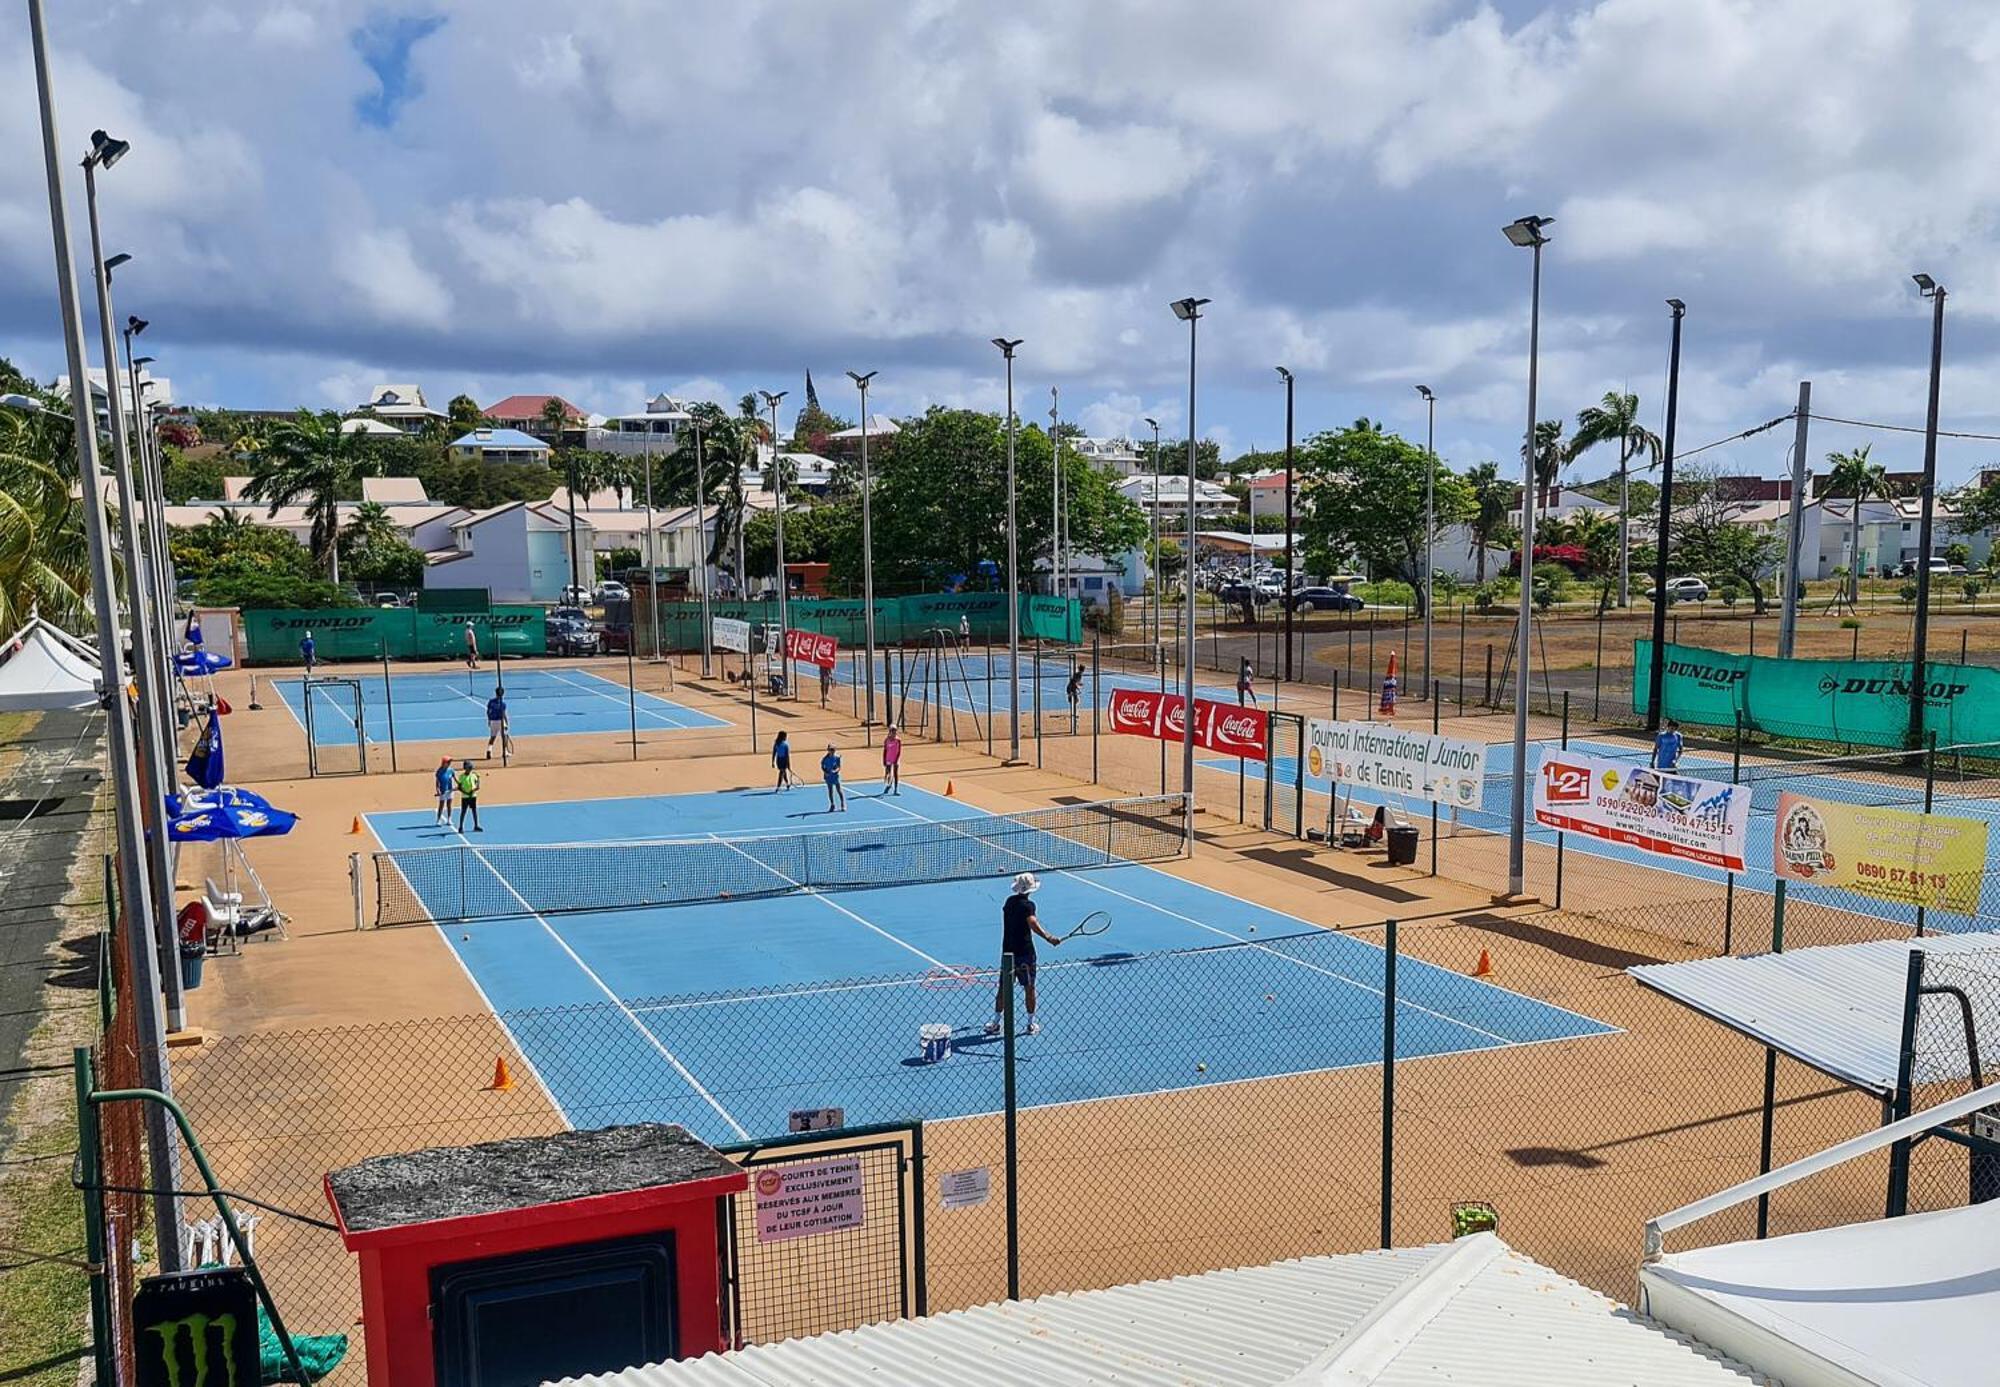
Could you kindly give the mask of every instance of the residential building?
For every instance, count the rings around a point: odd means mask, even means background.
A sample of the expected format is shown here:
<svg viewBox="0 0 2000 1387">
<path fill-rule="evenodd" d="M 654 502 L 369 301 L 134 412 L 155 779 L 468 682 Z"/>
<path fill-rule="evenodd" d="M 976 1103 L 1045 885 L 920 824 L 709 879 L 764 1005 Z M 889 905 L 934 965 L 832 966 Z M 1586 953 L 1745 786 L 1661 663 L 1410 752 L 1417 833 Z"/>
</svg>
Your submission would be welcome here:
<svg viewBox="0 0 2000 1387">
<path fill-rule="evenodd" d="M 1256 474 L 1250 477 L 1247 482 L 1249 496 L 1253 498 L 1257 514 L 1282 514 L 1287 474 L 1281 469 Z M 1294 480 L 1294 506 L 1296 511 L 1304 500 Z"/>
<path fill-rule="evenodd" d="M 344 434 L 359 434 L 369 437 L 401 438 L 407 436 L 405 430 L 383 420 L 367 415 L 357 415 L 346 417 L 340 424 L 340 432 Z"/>
<path fill-rule="evenodd" d="M 528 434 L 550 446 L 583 446 L 591 423 L 585 413 L 560 396 L 545 394 L 519 394 L 506 397 L 483 411 L 495 426 Z M 561 407 L 565 421 L 561 429 L 553 429 L 542 414 L 552 400 Z"/>
<path fill-rule="evenodd" d="M 835 460 L 814 453 L 786 451 L 780 455 L 789 466 L 788 489 L 816 496 L 826 494 L 840 464 Z M 757 466 L 743 468 L 741 480 L 746 493 L 763 491 L 764 472 L 770 465 L 771 449 L 769 444 L 759 444 L 757 450 Z"/>
<path fill-rule="evenodd" d="M 1128 477 L 1139 474 L 1142 470 L 1142 457 L 1128 439 L 1079 436 L 1066 437 L 1064 446 L 1117 476 Z"/>
<path fill-rule="evenodd" d="M 1884 477 L 1887 491 L 1894 496 L 1914 496 L 1920 491 L 1923 476 L 1920 471 L 1887 471 Z M 1828 471 L 1814 474 L 1809 478 L 1808 495 L 1811 499 L 1826 498 L 1833 479 L 1830 467 Z"/>
<path fill-rule="evenodd" d="M 412 383 L 392 383 L 375 386 L 369 400 L 354 411 L 354 415 L 365 415 L 390 425 L 406 435 L 418 435 L 434 423 L 441 426 L 449 421 L 447 414 L 428 405 L 420 388 Z"/>
<path fill-rule="evenodd" d="M 862 437 L 866 434 L 872 456 L 878 456 L 893 445 L 901 429 L 890 416 L 878 413 L 870 416 L 866 423 L 832 433 L 824 440 L 828 453 L 838 459 L 858 459 Z"/>
<path fill-rule="evenodd" d="M 137 372 L 139 398 L 157 411 L 175 404 L 170 378 L 154 376 L 146 366 L 140 366 Z M 109 429 L 110 405 L 106 374 L 102 369 L 90 368 L 87 372 L 93 409 L 101 425 Z M 131 386 L 127 381 L 122 401 L 128 423 L 137 418 Z M 53 393 L 74 401 L 68 375 L 57 377 Z"/>
<path fill-rule="evenodd" d="M 544 502 L 512 502 L 461 517 L 450 526 L 451 548 L 433 559 L 438 585 L 488 588 L 495 602 L 555 603 L 570 580 L 570 520 L 567 512 Z M 594 577 L 595 530 L 589 517 L 579 510 L 576 520 L 577 549 L 582 569 L 580 581 L 588 585 Z"/>
<path fill-rule="evenodd" d="M 682 435 L 692 427 L 692 416 L 675 400 L 663 393 L 648 401 L 641 413 L 606 416 L 594 423 L 587 431 L 585 445 L 590 450 L 626 456 L 662 456 L 678 450 Z"/>
<path fill-rule="evenodd" d="M 449 449 L 452 457 L 477 460 L 487 464 L 514 463 L 547 465 L 553 450 L 545 441 L 516 429 L 479 427 L 450 442 Z"/>
<path fill-rule="evenodd" d="M 1184 475 L 1143 473 L 1128 478 L 1116 485 L 1117 491 L 1147 511 L 1159 509 L 1164 525 L 1170 517 L 1179 516 L 1182 526 L 1189 507 L 1187 483 Z M 1194 484 L 1194 509 L 1197 515 L 1229 514 L 1238 508 L 1235 499 L 1222 487 L 1197 478 Z"/>
<path fill-rule="evenodd" d="M 1537 488 L 1536 513 L 1537 522 L 1553 519 L 1569 519 L 1580 512 L 1593 512 L 1615 518 L 1618 509 L 1615 504 L 1597 499 L 1581 491 L 1562 486 L 1546 486 Z M 1521 523 L 1521 488 L 1515 487 L 1507 521 L 1518 530 Z"/>
</svg>

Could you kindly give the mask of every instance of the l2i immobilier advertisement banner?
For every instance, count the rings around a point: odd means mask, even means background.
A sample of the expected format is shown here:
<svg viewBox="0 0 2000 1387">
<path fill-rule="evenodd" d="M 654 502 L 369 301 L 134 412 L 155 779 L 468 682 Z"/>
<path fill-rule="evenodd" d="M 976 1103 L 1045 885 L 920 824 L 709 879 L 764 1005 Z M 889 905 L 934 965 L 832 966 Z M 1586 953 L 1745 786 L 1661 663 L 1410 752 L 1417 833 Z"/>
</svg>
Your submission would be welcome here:
<svg viewBox="0 0 2000 1387">
<path fill-rule="evenodd" d="M 1635 847 L 1647 852 L 1733 871 L 1743 871 L 1750 809 L 1750 787 L 1702 780 L 1624 762 L 1551 749 L 1545 752 L 1534 782 L 1534 815 L 1542 826 Z"/>
<path fill-rule="evenodd" d="M 1774 870 L 1781 878 L 1839 888 L 1883 901 L 1963 914 L 1977 913 L 1988 847 L 1988 824 L 1981 820 L 1814 799 L 1782 792 L 1775 823 Z"/>
</svg>

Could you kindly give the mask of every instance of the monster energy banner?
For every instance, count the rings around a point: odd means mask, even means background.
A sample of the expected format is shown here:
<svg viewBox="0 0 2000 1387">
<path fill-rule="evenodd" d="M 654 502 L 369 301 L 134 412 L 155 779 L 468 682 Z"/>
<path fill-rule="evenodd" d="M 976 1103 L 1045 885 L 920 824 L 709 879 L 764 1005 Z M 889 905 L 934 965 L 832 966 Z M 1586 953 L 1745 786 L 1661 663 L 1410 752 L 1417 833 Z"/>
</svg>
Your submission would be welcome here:
<svg viewBox="0 0 2000 1387">
<path fill-rule="evenodd" d="M 1776 735 L 1871 746 L 1896 747 L 1907 745 L 1911 676 L 1910 662 L 1778 658 L 1740 655 L 1670 644 L 1664 657 L 1663 716 L 1694 725 L 1732 727 L 1739 718 L 1746 728 Z M 2000 670 L 1929 660 L 1925 664 L 1924 733 L 1942 747 L 2000 740 Z M 1635 641 L 1634 712 L 1646 714 L 1652 642 Z"/>
<path fill-rule="evenodd" d="M 261 1381 L 256 1294 L 246 1270 L 236 1266 L 144 1278 L 134 1297 L 133 1317 L 137 1387 L 258 1387 Z"/>
</svg>

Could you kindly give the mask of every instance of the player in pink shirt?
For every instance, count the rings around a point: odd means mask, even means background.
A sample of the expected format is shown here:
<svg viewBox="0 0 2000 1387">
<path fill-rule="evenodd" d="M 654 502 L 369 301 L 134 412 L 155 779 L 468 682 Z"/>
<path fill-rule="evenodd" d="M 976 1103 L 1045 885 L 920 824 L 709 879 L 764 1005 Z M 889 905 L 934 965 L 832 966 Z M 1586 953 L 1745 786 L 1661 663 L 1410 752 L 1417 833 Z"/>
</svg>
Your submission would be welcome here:
<svg viewBox="0 0 2000 1387">
<path fill-rule="evenodd" d="M 891 725 L 887 730 L 882 749 L 885 783 L 884 794 L 900 795 L 900 764 L 903 744 L 895 727 Z"/>
</svg>

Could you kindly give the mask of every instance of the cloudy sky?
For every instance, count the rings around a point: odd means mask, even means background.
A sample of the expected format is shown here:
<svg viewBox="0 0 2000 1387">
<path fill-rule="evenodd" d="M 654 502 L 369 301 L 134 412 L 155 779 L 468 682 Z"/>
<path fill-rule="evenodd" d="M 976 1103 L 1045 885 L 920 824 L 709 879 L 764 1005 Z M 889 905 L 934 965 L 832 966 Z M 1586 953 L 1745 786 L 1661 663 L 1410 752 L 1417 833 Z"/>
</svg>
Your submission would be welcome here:
<svg viewBox="0 0 2000 1387">
<path fill-rule="evenodd" d="M 879 369 L 873 404 L 898 414 L 939 402 L 998 408 L 1003 387 L 991 336 L 1022 337 L 1016 398 L 1033 419 L 1059 385 L 1065 414 L 1098 434 L 1185 428 L 1187 337 L 1168 300 L 1205 295 L 1198 425 L 1230 451 L 1282 442 L 1281 363 L 1299 373 L 1302 433 L 1368 414 L 1421 438 L 1420 381 L 1437 389 L 1439 450 L 1458 465 L 1515 454 L 1525 416 L 1528 259 L 1498 229 L 1524 212 L 1555 216 L 1545 272 L 1543 415 L 1570 415 L 1608 389 L 1633 389 L 1659 427 L 1671 295 L 1689 303 L 1680 441 L 1689 448 L 1786 412 L 1805 376 L 1824 414 L 1921 425 L 1930 318 L 1908 275 L 1927 270 L 1950 288 L 1944 426 L 2000 434 L 2000 124 L 2000 6 L 1949 0 L 1604 0 L 1596 4 L 1450 0 L 1011 0 L 676 0 L 431 0 L 102 0 L 51 5 L 62 141 L 78 158 L 98 125 L 135 146 L 103 183 L 107 242 L 134 253 L 117 306 L 155 320 L 148 341 L 184 402 L 351 407 L 378 381 L 416 380 L 433 400 L 553 389 L 596 411 L 632 410 L 653 390 L 730 400 L 747 388 L 799 388 L 809 368 L 829 408 L 856 413 L 844 369 Z M 0 147 L 19 155 L 0 162 L 0 352 L 45 378 L 62 369 L 33 89 L 21 6 L 0 16 Z M 1874 438 L 1878 460 L 1916 466 L 1920 439 L 1816 423 L 1811 455 Z M 1785 428 L 1710 455 L 1743 471 L 1778 472 L 1790 440 Z M 2000 458 L 2000 445 L 1966 440 L 1942 451 L 1947 482 Z"/>
</svg>

